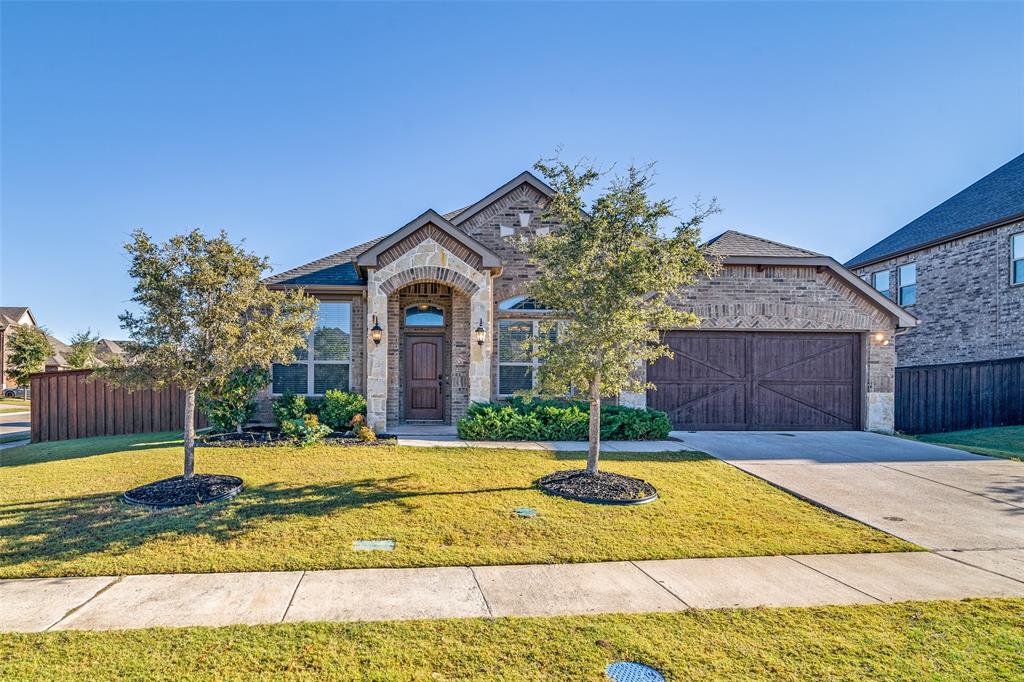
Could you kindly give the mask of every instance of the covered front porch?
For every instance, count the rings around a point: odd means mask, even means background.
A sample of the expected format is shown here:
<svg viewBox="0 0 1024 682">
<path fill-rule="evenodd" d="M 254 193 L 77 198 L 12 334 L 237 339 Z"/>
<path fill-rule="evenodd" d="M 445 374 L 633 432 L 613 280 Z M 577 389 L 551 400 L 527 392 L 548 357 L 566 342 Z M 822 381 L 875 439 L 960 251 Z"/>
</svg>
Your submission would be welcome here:
<svg viewBox="0 0 1024 682">
<path fill-rule="evenodd" d="M 493 300 L 492 275 L 500 271 L 500 259 L 483 245 L 457 229 L 431 210 L 360 256 L 358 263 L 367 270 L 366 324 L 371 338 L 366 354 L 367 422 L 378 432 L 395 430 L 403 425 L 450 426 L 465 412 L 471 402 L 491 400 L 491 373 Z"/>
</svg>

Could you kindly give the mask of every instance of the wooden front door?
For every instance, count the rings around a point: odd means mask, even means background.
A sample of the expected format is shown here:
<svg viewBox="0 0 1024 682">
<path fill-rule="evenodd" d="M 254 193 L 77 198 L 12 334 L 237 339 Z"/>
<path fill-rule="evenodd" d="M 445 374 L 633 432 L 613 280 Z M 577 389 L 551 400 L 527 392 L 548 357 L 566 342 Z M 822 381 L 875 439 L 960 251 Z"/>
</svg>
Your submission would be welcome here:
<svg viewBox="0 0 1024 682">
<path fill-rule="evenodd" d="M 442 388 L 443 366 L 442 357 L 443 335 L 414 335 L 405 337 L 405 418 L 415 420 L 443 420 L 443 405 Z"/>
<path fill-rule="evenodd" d="M 836 333 L 672 331 L 665 334 L 665 342 L 675 353 L 674 358 L 661 358 L 648 369 L 648 378 L 657 388 L 648 392 L 648 407 L 668 412 L 675 428 L 690 430 L 845 430 L 859 428 L 861 399 L 861 345 L 859 334 Z"/>
</svg>

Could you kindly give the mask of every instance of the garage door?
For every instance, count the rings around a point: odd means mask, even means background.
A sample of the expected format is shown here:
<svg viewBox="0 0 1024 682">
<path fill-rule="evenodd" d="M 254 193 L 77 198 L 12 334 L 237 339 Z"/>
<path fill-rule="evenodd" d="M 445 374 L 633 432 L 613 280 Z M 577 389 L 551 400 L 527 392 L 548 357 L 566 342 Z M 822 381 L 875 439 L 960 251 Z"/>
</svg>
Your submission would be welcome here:
<svg viewBox="0 0 1024 682">
<path fill-rule="evenodd" d="M 861 355 L 859 334 L 738 332 L 678 332 L 665 333 L 665 342 L 675 351 L 674 359 L 663 358 L 649 368 L 648 379 L 658 388 L 648 391 L 648 406 L 668 413 L 675 427 L 684 430 L 850 430 L 859 428 L 861 402 L 860 379 Z"/>
</svg>

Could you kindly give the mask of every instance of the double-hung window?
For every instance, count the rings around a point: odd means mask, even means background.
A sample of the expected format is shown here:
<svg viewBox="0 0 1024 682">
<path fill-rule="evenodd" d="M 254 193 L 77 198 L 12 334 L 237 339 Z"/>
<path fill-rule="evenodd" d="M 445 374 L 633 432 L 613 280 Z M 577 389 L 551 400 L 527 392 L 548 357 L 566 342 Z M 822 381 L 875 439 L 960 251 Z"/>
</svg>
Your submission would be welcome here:
<svg viewBox="0 0 1024 682">
<path fill-rule="evenodd" d="M 351 303 L 338 301 L 321 301 L 318 307 L 316 327 L 306 340 L 306 344 L 296 349 L 294 362 L 287 364 L 274 364 L 272 368 L 272 393 L 279 394 L 288 392 L 307 395 L 322 395 L 329 389 L 350 390 L 351 342 Z"/>
<path fill-rule="evenodd" d="M 891 298 L 890 283 L 890 272 L 886 270 L 873 273 L 871 276 L 871 284 L 876 290 Z"/>
<path fill-rule="evenodd" d="M 898 268 L 898 282 L 899 304 L 904 306 L 908 305 L 912 305 L 916 303 L 916 264 L 912 263 L 903 265 Z"/>
<path fill-rule="evenodd" d="M 1011 284 L 1024 284 L 1024 233 L 1011 235 Z"/>
<path fill-rule="evenodd" d="M 539 361 L 535 354 L 536 346 L 534 340 L 543 332 L 542 327 L 551 324 L 536 320 L 499 320 L 498 349 L 498 395 L 509 396 L 519 391 L 528 391 L 534 388 Z M 557 336 L 557 325 L 551 325 L 546 333 L 554 341 Z"/>
</svg>

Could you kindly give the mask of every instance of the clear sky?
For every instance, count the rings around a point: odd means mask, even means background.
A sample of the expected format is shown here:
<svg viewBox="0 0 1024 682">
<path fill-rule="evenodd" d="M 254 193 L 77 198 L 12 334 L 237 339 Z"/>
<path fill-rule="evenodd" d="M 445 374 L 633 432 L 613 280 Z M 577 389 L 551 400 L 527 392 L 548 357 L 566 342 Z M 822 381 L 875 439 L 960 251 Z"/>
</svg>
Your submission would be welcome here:
<svg viewBox="0 0 1024 682">
<path fill-rule="evenodd" d="M 121 338 L 116 317 L 132 294 L 121 245 L 135 226 L 162 238 L 193 228 L 224 229 L 284 270 L 397 228 L 429 207 L 445 212 L 474 201 L 558 148 L 570 159 L 588 155 L 603 164 L 658 161 L 660 193 L 688 202 L 695 193 L 717 196 L 725 210 L 707 229 L 707 237 L 730 227 L 847 259 L 1024 150 L 1024 3 L 570 4 L 88 3 L 1 3 L 2 33 L 2 219 L 0 305 L 30 305 L 41 323 L 62 339 L 87 326 L 109 338 Z"/>
</svg>

